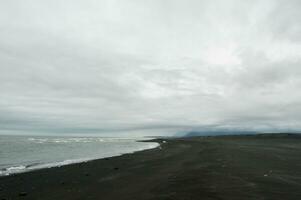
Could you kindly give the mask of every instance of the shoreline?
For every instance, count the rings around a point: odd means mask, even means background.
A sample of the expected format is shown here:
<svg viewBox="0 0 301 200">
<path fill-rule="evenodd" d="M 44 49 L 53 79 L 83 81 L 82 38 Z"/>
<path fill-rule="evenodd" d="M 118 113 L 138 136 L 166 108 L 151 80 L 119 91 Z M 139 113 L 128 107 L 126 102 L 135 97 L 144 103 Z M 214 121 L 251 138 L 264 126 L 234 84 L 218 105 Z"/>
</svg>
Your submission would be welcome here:
<svg viewBox="0 0 301 200">
<path fill-rule="evenodd" d="M 156 143 L 157 144 L 153 147 L 146 148 L 141 150 L 137 150 L 130 152 L 117 154 L 115 155 L 105 157 L 93 158 L 87 158 L 71 159 L 67 159 L 62 161 L 58 161 L 50 163 L 43 163 L 35 164 L 23 165 L 21 164 L 17 166 L 12 166 L 5 169 L 14 169 L 25 170 L 23 171 L 18 171 L 5 173 L 5 171 L 0 171 L 0 178 L 14 175 L 19 174 L 27 173 L 45 169 L 55 168 L 59 168 L 64 166 L 76 164 L 85 163 L 102 159 L 113 158 L 111 157 L 116 157 L 128 154 L 133 154 L 137 152 L 142 151 L 148 150 L 160 147 L 160 143 L 156 142 L 153 141 L 157 139 L 152 139 L 148 140 L 138 140 L 134 142 Z"/>
<path fill-rule="evenodd" d="M 0 199 L 24 199 L 39 200 L 62 199 L 67 200 L 94 199 L 115 200 L 119 199 L 128 200 L 132 199 L 147 200 L 179 200 L 200 199 L 211 200 L 215 199 L 226 200 L 257 199 L 290 200 L 301 199 L 301 137 L 293 135 L 269 135 L 261 136 L 253 135 L 251 136 L 229 136 L 157 139 L 156 141 L 161 144 L 160 148 L 151 149 L 109 158 L 101 159 L 59 167 L 40 170 L 0 177 Z"/>
</svg>

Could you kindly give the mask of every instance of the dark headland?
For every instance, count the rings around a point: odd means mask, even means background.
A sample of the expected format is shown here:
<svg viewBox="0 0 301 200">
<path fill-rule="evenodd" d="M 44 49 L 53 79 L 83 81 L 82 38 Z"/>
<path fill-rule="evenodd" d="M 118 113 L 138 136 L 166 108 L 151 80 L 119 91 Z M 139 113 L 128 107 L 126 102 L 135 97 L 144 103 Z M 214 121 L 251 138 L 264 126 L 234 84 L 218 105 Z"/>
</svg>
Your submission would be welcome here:
<svg viewBox="0 0 301 200">
<path fill-rule="evenodd" d="M 158 140 L 161 144 L 160 148 L 153 149 L 106 159 L 102 159 L 84 163 L 70 165 L 57 168 L 46 169 L 4 177 L 0 177 L 0 200 L 26 199 L 35 200 L 87 200 L 91 199 L 108 200 L 211 200 L 243 200 L 247 199 L 262 200 L 301 200 L 301 136 L 292 134 L 282 134 L 272 135 L 232 136 L 198 137 L 176 139 Z"/>
</svg>

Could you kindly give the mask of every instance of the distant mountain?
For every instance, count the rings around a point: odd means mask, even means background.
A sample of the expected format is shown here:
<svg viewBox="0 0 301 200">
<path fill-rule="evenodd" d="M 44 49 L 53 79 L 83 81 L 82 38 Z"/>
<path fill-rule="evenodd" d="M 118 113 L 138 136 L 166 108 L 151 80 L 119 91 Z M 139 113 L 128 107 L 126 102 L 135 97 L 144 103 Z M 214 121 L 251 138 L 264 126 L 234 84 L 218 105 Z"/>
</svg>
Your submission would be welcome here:
<svg viewBox="0 0 301 200">
<path fill-rule="evenodd" d="M 191 131 L 183 135 L 183 137 L 188 137 L 205 136 L 209 136 L 226 135 L 242 135 L 255 134 L 258 132 L 248 131 Z"/>
</svg>

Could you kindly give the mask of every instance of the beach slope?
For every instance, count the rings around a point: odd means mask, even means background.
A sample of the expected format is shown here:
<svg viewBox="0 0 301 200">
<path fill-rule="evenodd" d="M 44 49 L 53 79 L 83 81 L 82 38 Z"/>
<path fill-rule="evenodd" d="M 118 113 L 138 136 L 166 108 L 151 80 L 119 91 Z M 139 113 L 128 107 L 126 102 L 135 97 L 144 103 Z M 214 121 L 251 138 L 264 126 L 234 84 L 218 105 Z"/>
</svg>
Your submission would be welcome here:
<svg viewBox="0 0 301 200">
<path fill-rule="evenodd" d="M 278 134 L 276 135 L 234 136 L 200 137 L 163 140 L 155 140 L 161 143 L 161 147 L 111 158 L 92 161 L 85 163 L 74 164 L 57 168 L 46 169 L 4 177 L 0 177 L 0 199 L 16 199 L 49 200 L 57 199 L 72 200 L 100 199 L 105 200 L 194 200 L 200 199 L 205 200 L 240 200 L 249 199 L 294 200 L 301 199 L 301 137 L 293 134 Z"/>
</svg>

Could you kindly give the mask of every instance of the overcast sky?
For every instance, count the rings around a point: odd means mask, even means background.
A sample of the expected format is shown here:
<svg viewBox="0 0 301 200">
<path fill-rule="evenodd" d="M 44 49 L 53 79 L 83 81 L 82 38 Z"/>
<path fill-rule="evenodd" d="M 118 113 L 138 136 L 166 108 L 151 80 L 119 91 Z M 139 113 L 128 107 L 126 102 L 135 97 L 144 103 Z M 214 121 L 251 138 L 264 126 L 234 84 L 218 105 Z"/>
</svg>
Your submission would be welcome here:
<svg viewBox="0 0 301 200">
<path fill-rule="evenodd" d="M 267 131 L 301 130 L 301 1 L 297 0 L 160 0 L 29 0 L 0 0 L 0 133 L 28 132 L 33 133 L 98 133 L 106 135 L 131 134 L 170 134 L 185 130 L 244 130 Z"/>
</svg>

